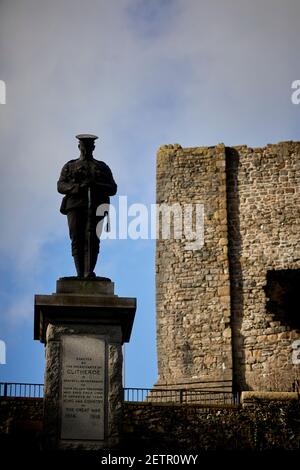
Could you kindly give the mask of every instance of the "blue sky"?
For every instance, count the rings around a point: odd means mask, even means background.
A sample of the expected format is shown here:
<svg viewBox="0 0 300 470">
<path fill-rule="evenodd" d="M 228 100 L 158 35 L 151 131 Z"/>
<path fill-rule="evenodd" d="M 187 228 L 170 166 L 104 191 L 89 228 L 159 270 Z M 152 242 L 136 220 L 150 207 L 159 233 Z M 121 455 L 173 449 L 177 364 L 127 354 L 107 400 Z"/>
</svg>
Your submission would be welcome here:
<svg viewBox="0 0 300 470">
<path fill-rule="evenodd" d="M 118 184 L 118 195 L 128 195 L 129 202 L 155 203 L 155 153 L 161 144 L 179 143 L 183 146 L 197 146 L 218 144 L 259 146 L 284 140 L 299 140 L 300 107 L 291 103 L 291 83 L 300 77 L 299 27 L 300 5 L 298 0 L 103 0 L 22 0 L 17 1 L 2 0 L 0 4 L 0 79 L 7 83 L 7 103 L 0 106 L 1 178 L 0 193 L 1 227 L 0 260 L 0 338 L 7 344 L 7 365 L 0 365 L 0 381 L 43 382 L 44 356 L 43 345 L 33 341 L 33 294 L 53 293 L 57 278 L 74 274 L 65 218 L 59 214 L 60 196 L 56 192 L 56 184 L 62 164 L 78 155 L 75 134 L 88 132 L 100 135 L 94 156 L 109 163 Z M 155 334 L 154 242 L 145 240 L 104 241 L 96 273 L 112 278 L 118 295 L 138 297 L 138 309 L 131 341 L 126 347 L 126 386 L 152 386 L 156 379 Z"/>
</svg>

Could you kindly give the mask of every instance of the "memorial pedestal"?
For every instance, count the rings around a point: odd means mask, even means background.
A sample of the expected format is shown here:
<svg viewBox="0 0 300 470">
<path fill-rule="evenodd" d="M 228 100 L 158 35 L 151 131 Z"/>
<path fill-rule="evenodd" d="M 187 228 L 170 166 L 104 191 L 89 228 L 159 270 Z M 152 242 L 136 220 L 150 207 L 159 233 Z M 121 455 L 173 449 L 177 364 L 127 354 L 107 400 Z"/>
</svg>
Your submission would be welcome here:
<svg viewBox="0 0 300 470">
<path fill-rule="evenodd" d="M 122 388 L 122 344 L 129 341 L 136 308 L 136 298 L 120 298 L 114 294 L 114 286 L 111 280 L 98 278 L 91 280 L 83 280 L 75 278 L 62 278 L 57 281 L 57 291 L 53 295 L 35 295 L 35 309 L 34 338 L 45 344 L 46 354 L 44 403 L 44 431 L 47 449 L 78 449 L 95 450 L 112 448 L 118 445 L 121 430 L 123 389 Z"/>
</svg>

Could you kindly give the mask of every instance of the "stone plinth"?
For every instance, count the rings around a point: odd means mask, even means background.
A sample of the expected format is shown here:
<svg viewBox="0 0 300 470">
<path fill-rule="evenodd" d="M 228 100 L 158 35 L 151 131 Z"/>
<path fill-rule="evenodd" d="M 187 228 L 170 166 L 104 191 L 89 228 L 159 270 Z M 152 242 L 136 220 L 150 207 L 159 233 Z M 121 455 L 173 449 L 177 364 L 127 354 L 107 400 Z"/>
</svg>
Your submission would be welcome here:
<svg viewBox="0 0 300 470">
<path fill-rule="evenodd" d="M 129 342 L 136 308 L 136 298 L 120 298 L 114 294 L 114 285 L 109 279 L 99 278 L 88 280 L 73 278 L 62 278 L 57 281 L 57 291 L 53 295 L 35 295 L 35 313 L 34 338 L 44 343 L 46 348 L 45 388 L 44 403 L 44 430 L 48 449 L 81 449 L 94 450 L 106 448 L 112 448 L 118 444 L 122 417 L 122 343 Z"/>
</svg>

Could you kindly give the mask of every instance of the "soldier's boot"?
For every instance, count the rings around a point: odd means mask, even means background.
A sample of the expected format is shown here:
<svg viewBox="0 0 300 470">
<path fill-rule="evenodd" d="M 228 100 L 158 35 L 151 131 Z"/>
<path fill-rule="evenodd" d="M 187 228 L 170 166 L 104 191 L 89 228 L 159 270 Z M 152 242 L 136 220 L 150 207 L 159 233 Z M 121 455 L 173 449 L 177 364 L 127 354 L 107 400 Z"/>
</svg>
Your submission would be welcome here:
<svg viewBox="0 0 300 470">
<path fill-rule="evenodd" d="M 94 269 L 96 265 L 98 254 L 92 252 L 90 259 L 89 261 L 89 257 L 88 253 L 85 253 L 85 268 L 84 277 L 88 278 L 92 278 L 96 277 L 96 275 L 94 271 Z M 90 263 L 90 267 L 89 265 Z"/>
<path fill-rule="evenodd" d="M 96 264 L 98 256 L 98 253 L 92 253 L 91 262 L 91 272 L 94 278 L 95 276 L 96 278 L 96 275 L 94 271 Z"/>
<path fill-rule="evenodd" d="M 84 276 L 84 265 L 83 261 L 84 261 L 83 257 L 79 255 L 75 255 L 74 257 L 74 261 L 77 273 L 77 275 L 79 278 Z"/>
</svg>

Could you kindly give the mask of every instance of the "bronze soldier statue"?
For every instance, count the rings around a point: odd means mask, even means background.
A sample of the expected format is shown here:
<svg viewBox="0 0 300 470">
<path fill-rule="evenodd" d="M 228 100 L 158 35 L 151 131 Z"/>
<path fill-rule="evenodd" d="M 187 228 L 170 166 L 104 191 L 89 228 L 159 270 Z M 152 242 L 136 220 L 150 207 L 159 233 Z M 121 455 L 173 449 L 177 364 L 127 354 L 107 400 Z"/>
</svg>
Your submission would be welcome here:
<svg viewBox="0 0 300 470">
<path fill-rule="evenodd" d="M 109 204 L 109 197 L 116 194 L 117 187 L 110 169 L 106 164 L 93 158 L 94 142 L 98 137 L 94 135 L 85 134 L 81 134 L 76 136 L 79 141 L 80 158 L 71 160 L 63 166 L 57 186 L 58 192 L 65 195 L 60 208 L 61 213 L 67 215 L 72 251 L 77 272 L 78 277 L 92 278 L 96 276 L 94 270 L 98 257 L 100 241 L 96 233 L 96 225 L 105 217 L 96 215 L 97 207 L 102 204 Z"/>
</svg>

